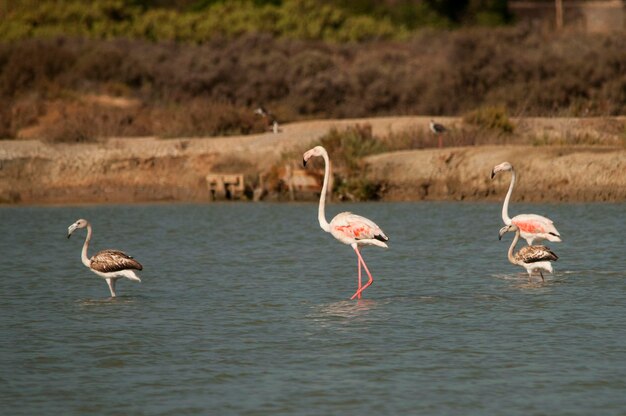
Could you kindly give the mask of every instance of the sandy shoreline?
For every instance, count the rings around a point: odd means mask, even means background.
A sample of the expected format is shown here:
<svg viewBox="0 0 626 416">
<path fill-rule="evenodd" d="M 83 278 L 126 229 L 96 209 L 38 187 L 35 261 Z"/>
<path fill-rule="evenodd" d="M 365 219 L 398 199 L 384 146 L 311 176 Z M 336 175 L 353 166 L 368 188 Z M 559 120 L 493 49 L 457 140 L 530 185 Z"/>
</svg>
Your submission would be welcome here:
<svg viewBox="0 0 626 416">
<path fill-rule="evenodd" d="M 0 204 L 65 204 L 154 202 L 165 201 L 198 202 L 209 201 L 205 175 L 210 172 L 241 172 L 253 176 L 274 166 L 286 151 L 303 151 L 332 127 L 369 123 L 377 135 L 428 124 L 429 117 L 388 117 L 351 120 L 316 120 L 283 125 L 281 133 L 231 137 L 163 139 L 155 138 L 115 138 L 93 144 L 49 144 L 34 140 L 0 141 Z M 520 174 L 514 198 L 519 201 L 626 201 L 626 148 L 618 146 L 564 146 L 476 146 L 456 148 L 414 150 L 381 154 L 367 158 L 367 177 L 384 184 L 383 200 L 496 200 L 502 198 L 509 180 L 507 175 L 490 182 L 488 175 L 492 166 L 505 160 L 512 162 Z M 593 127 L 592 131 L 602 131 L 602 119 L 525 119 L 520 128 L 536 129 L 543 134 L 561 134 L 568 129 Z M 455 118 L 437 118 L 449 124 L 461 122 Z"/>
</svg>

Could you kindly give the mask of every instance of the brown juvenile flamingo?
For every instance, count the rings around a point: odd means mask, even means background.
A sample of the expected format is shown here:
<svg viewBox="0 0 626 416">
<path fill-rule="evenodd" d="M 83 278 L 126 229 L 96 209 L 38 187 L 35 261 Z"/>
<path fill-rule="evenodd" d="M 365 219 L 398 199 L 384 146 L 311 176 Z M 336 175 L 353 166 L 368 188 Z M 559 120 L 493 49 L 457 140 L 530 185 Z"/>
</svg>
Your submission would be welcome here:
<svg viewBox="0 0 626 416">
<path fill-rule="evenodd" d="M 515 236 L 508 251 L 508 258 L 511 263 L 517 265 L 524 267 L 528 273 L 530 281 L 533 271 L 538 271 L 543 281 L 545 281 L 542 270 L 553 274 L 553 269 L 550 261 L 556 261 L 559 257 L 547 247 L 542 245 L 530 245 L 521 248 L 517 253 L 513 254 L 513 251 L 520 237 L 520 229 L 514 224 L 510 224 L 500 229 L 499 234 L 499 240 L 506 232 L 515 232 Z"/>
<path fill-rule="evenodd" d="M 325 203 L 330 173 L 330 161 L 327 151 L 321 146 L 317 146 L 304 153 L 303 158 L 303 164 L 305 167 L 307 162 L 311 157 L 318 156 L 323 157 L 325 164 L 325 173 L 320 198 L 318 212 L 318 219 L 321 227 L 324 231 L 328 232 L 338 240 L 343 243 L 351 246 L 357 254 L 358 260 L 358 289 L 350 299 L 356 298 L 361 299 L 362 292 L 373 283 L 373 278 L 359 251 L 359 246 L 373 245 L 385 248 L 389 247 L 384 243 L 389 240 L 380 227 L 370 220 L 361 216 L 346 212 L 339 213 L 328 223 L 325 216 Z M 362 285 L 361 276 L 361 264 L 364 268 L 370 280 L 364 285 Z"/>
<path fill-rule="evenodd" d="M 511 195 L 516 179 L 516 174 L 511 164 L 507 162 L 503 162 L 492 169 L 491 176 L 491 180 L 495 177 L 497 173 L 504 171 L 511 171 L 512 175 L 511 182 L 502 207 L 502 218 L 505 225 L 509 225 L 514 224 L 519 228 L 521 237 L 527 241 L 528 245 L 544 240 L 548 240 L 554 242 L 562 242 L 560 235 L 550 219 L 536 214 L 520 214 L 511 219 L 508 214 L 508 208 Z"/>
<path fill-rule="evenodd" d="M 109 287 L 112 297 L 116 297 L 115 286 L 117 280 L 123 276 L 131 280 L 141 282 L 141 280 L 134 270 L 142 270 L 142 265 L 132 257 L 119 250 L 113 250 L 109 249 L 100 251 L 88 259 L 87 253 L 92 234 L 92 228 L 90 223 L 84 219 L 80 219 L 68 227 L 68 239 L 75 230 L 81 228 L 87 228 L 87 235 L 82 250 L 81 259 L 84 265 L 99 276 L 105 279 Z"/>
</svg>

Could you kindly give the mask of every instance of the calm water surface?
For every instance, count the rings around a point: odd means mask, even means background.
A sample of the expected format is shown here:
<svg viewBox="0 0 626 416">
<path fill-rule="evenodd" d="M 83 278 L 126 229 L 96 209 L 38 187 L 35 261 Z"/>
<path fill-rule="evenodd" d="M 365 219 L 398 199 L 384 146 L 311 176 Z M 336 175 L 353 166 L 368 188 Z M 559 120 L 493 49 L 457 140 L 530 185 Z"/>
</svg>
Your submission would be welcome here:
<svg viewBox="0 0 626 416">
<path fill-rule="evenodd" d="M 513 213 L 535 212 L 552 217 L 566 242 L 549 244 L 560 257 L 546 283 L 528 281 L 523 270 L 506 262 L 511 233 L 499 242 L 496 234 L 501 225 L 500 204 L 404 203 L 328 206 L 329 218 L 341 210 L 351 210 L 375 220 L 390 237 L 390 249 L 366 248 L 363 255 L 376 279 L 360 302 L 347 300 L 356 288 L 356 258 L 350 247 L 341 245 L 318 227 L 315 204 L 257 204 L 102 206 L 0 209 L 0 334 L 0 415 L 60 414 L 231 415 L 381 415 L 385 414 L 464 415 L 625 415 L 626 411 L 626 319 L 625 204 L 513 205 Z M 119 281 L 118 298 L 111 301 L 106 283 L 82 266 L 79 255 L 86 230 L 79 230 L 67 241 L 66 227 L 82 216 L 94 224 L 91 254 L 103 248 L 121 248 L 144 264 L 143 283 Z"/>
</svg>

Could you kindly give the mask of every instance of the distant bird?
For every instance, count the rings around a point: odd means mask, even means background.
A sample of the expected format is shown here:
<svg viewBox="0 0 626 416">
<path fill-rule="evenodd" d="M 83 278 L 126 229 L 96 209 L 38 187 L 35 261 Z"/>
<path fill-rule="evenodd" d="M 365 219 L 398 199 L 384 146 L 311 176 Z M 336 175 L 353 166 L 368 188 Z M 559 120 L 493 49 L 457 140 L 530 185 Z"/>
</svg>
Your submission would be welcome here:
<svg viewBox="0 0 626 416">
<path fill-rule="evenodd" d="M 90 258 L 88 258 L 87 253 L 92 234 L 92 228 L 90 223 L 84 219 L 80 219 L 68 227 L 68 240 L 76 229 L 87 227 L 87 235 L 82 250 L 81 259 L 84 265 L 99 276 L 105 279 L 109 287 L 112 297 L 116 297 L 115 287 L 116 281 L 120 278 L 125 277 L 131 280 L 141 282 L 141 280 L 134 270 L 142 270 L 142 265 L 133 258 L 121 251 L 108 249 L 99 252 Z"/>
<path fill-rule="evenodd" d="M 508 254 L 508 260 L 513 264 L 524 267 L 528 273 L 530 279 L 534 271 L 538 271 L 543 281 L 545 281 L 542 270 L 553 274 L 553 269 L 550 262 L 558 260 L 558 256 L 547 247 L 542 245 L 530 245 L 521 248 L 517 253 L 513 254 L 513 251 L 520 237 L 520 230 L 515 224 L 507 225 L 500 229 L 499 234 L 499 240 L 505 233 L 515 231 L 515 236 L 509 249 Z"/>
<path fill-rule="evenodd" d="M 441 124 L 437 123 L 433 120 L 431 118 L 430 122 L 429 127 L 430 125 L 430 130 L 435 134 L 441 134 L 447 131 L 447 129 Z"/>
<path fill-rule="evenodd" d="M 263 107 L 261 106 L 257 108 L 256 108 L 254 112 L 255 114 L 259 115 L 264 118 L 269 118 L 270 116 L 269 112 Z"/>
<path fill-rule="evenodd" d="M 279 132 L 279 127 L 277 119 L 269 112 L 263 107 L 261 106 L 254 111 L 254 113 L 259 115 L 265 119 L 268 125 L 272 130 L 275 135 Z"/>
<path fill-rule="evenodd" d="M 437 123 L 433 120 L 431 118 L 429 126 L 431 131 L 434 134 L 438 137 L 438 148 L 442 148 L 443 144 L 442 139 L 442 135 L 448 130 L 441 124 Z"/>
<path fill-rule="evenodd" d="M 511 164 L 507 162 L 503 162 L 492 169 L 491 176 L 492 180 L 499 172 L 506 171 L 511 171 L 512 175 L 511 182 L 502 207 L 502 219 L 505 225 L 509 225 L 514 224 L 520 229 L 521 237 L 527 241 L 528 245 L 544 240 L 548 240 L 554 242 L 561 242 L 560 234 L 555 227 L 552 220 L 542 216 L 534 214 L 520 214 L 511 219 L 508 214 L 508 208 L 511 195 L 516 179 L 516 174 Z"/>
<path fill-rule="evenodd" d="M 327 151 L 321 146 L 317 146 L 304 153 L 303 158 L 303 164 L 305 167 L 307 162 L 311 157 L 318 156 L 324 157 L 325 165 L 325 173 L 320 198 L 318 212 L 318 218 L 320 226 L 324 231 L 328 232 L 339 241 L 352 247 L 356 252 L 358 259 L 358 289 L 350 299 L 356 298 L 361 299 L 362 292 L 373 283 L 373 278 L 359 251 L 359 246 L 373 245 L 385 248 L 389 247 L 384 243 L 389 240 L 380 227 L 370 220 L 361 216 L 346 212 L 338 213 L 329 224 L 325 216 L 325 202 L 330 174 L 330 161 Z M 364 268 L 370 280 L 364 285 L 362 285 L 361 276 L 361 264 Z"/>
</svg>

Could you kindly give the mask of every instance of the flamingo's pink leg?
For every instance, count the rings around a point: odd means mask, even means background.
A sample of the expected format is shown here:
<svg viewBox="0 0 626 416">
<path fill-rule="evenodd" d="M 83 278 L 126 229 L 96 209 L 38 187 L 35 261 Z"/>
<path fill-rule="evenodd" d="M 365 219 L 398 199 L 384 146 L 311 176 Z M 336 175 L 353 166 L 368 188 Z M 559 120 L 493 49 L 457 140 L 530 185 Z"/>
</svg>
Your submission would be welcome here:
<svg viewBox="0 0 626 416">
<path fill-rule="evenodd" d="M 362 276 L 361 263 L 360 259 L 357 258 L 358 268 L 358 287 L 357 291 L 358 295 L 358 299 L 361 299 L 361 295 L 360 291 L 362 286 Z"/>
<path fill-rule="evenodd" d="M 371 274 L 358 249 L 358 247 L 354 247 L 354 249 L 367 274 L 369 278 L 368 282 L 357 290 L 357 292 L 349 299 L 353 300 L 356 296 L 360 298 L 362 292 L 373 283 L 373 278 Z"/>
</svg>

